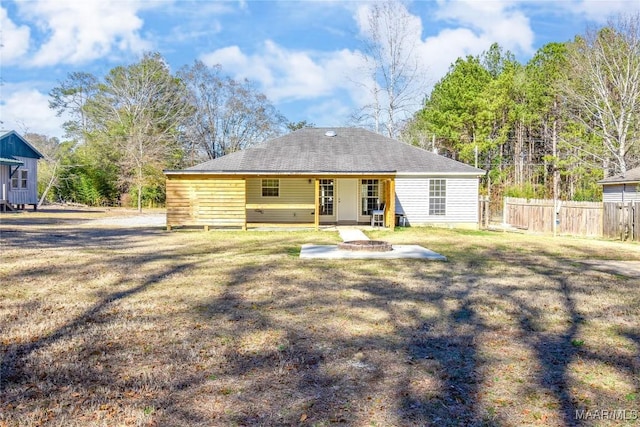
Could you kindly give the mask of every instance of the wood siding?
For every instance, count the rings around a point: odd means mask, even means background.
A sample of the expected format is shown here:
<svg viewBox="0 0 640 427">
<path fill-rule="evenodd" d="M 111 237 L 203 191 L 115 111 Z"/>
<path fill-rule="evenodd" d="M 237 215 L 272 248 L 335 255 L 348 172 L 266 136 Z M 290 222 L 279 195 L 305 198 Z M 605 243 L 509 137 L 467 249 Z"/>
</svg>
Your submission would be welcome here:
<svg viewBox="0 0 640 427">
<path fill-rule="evenodd" d="M 237 178 L 232 176 L 225 177 L 196 175 L 167 175 L 167 226 L 203 226 L 207 227 L 232 226 L 246 226 L 246 224 L 316 224 L 316 220 L 323 224 L 334 224 L 337 219 L 337 190 L 341 177 L 286 177 L 270 176 Z M 334 179 L 334 214 L 317 218 L 315 214 L 319 189 L 316 184 L 318 179 Z M 382 202 L 394 188 L 390 177 L 357 177 L 356 193 L 352 196 L 360 209 L 362 179 L 380 179 L 380 196 Z M 262 196 L 262 179 L 277 179 L 279 183 L 278 188 L 278 196 L 266 197 Z M 393 227 L 394 223 L 393 203 L 387 203 L 387 226 Z M 370 216 L 362 215 L 358 210 L 357 219 L 359 223 L 370 223 Z"/>
<path fill-rule="evenodd" d="M 181 226 L 246 227 L 245 193 L 245 180 L 236 178 L 202 177 L 168 176 L 166 184 L 167 202 L 167 227 Z"/>
<path fill-rule="evenodd" d="M 395 191 L 396 195 L 395 206 L 395 212 L 403 214 L 406 218 L 409 225 L 448 224 L 478 224 L 478 190 L 479 182 L 477 178 L 455 177 L 397 177 L 395 183 Z M 429 185 L 430 179 L 444 179 L 446 183 L 446 210 L 445 215 L 429 215 Z"/>
<path fill-rule="evenodd" d="M 33 158 L 13 156 L 24 163 L 13 176 L 19 176 L 21 170 L 27 170 L 27 189 L 14 189 L 11 185 L 10 170 L 15 170 L 15 167 L 11 167 L 4 165 L 0 165 L 0 199 L 2 196 L 2 187 L 5 186 L 8 202 L 15 205 L 22 205 L 26 204 L 35 205 L 38 203 L 37 185 L 37 159 Z"/>
<path fill-rule="evenodd" d="M 611 203 L 636 201 L 640 201 L 640 192 L 638 183 L 630 183 L 626 184 L 603 185 L 603 203 Z M 624 197 L 622 196 L 624 191 Z"/>
<path fill-rule="evenodd" d="M 604 217 L 604 222 L 603 233 L 604 237 L 622 240 L 629 240 L 640 241 L 640 201 L 630 201 L 622 203 L 603 203 Z"/>
<path fill-rule="evenodd" d="M 314 198 L 315 194 L 314 179 L 306 178 L 292 178 L 262 177 L 260 178 L 247 178 L 247 205 L 294 205 L 289 208 L 277 209 L 276 208 L 270 209 L 260 206 L 256 209 L 247 208 L 247 222 L 252 223 L 314 223 L 314 208 L 300 208 L 295 205 L 315 205 Z M 262 197 L 262 179 L 279 179 L 279 197 Z M 319 221 L 323 222 L 323 216 Z"/>
</svg>

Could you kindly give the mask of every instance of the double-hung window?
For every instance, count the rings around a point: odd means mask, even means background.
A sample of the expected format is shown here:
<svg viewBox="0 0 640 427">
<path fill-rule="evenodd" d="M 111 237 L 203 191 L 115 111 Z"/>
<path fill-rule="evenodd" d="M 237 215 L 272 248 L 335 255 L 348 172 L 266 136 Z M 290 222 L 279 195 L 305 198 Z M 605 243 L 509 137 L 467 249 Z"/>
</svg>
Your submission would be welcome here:
<svg viewBox="0 0 640 427">
<path fill-rule="evenodd" d="M 362 179 L 361 182 L 361 197 L 362 201 L 361 204 L 362 208 L 361 215 L 371 215 L 372 211 L 379 208 L 380 200 L 380 191 L 379 180 L 375 179 Z"/>
<path fill-rule="evenodd" d="M 446 179 L 431 179 L 429 182 L 429 215 L 438 216 L 442 216 L 446 215 Z"/>
<path fill-rule="evenodd" d="M 263 179 L 261 184 L 262 188 L 262 197 L 279 197 L 279 179 Z"/>
<path fill-rule="evenodd" d="M 27 189 L 28 175 L 28 170 L 20 169 L 12 176 L 11 185 L 12 189 Z"/>
</svg>

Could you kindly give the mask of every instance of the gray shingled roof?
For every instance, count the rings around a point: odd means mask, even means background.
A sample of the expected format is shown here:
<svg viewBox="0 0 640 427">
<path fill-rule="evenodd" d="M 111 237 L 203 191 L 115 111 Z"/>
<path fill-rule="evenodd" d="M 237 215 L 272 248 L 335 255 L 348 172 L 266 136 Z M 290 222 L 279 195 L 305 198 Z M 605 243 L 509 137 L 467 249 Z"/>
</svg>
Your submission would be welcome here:
<svg viewBox="0 0 640 427">
<path fill-rule="evenodd" d="M 360 128 L 304 128 L 284 136 L 270 140 L 252 148 L 233 153 L 189 168 L 182 172 L 241 173 L 316 173 L 435 173 L 481 175 L 484 171 L 465 164 Z M 326 136 L 327 131 L 334 131 L 336 136 Z"/>
<path fill-rule="evenodd" d="M 624 175 L 618 175 L 606 178 L 599 181 L 600 184 L 606 184 L 627 183 L 640 182 L 640 167 L 628 170 Z"/>
</svg>

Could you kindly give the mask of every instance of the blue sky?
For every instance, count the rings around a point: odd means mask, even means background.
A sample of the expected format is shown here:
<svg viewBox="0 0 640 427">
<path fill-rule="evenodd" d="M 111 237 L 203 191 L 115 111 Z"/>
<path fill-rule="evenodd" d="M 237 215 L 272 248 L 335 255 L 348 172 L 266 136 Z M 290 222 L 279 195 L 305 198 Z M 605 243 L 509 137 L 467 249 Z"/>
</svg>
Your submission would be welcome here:
<svg viewBox="0 0 640 427">
<path fill-rule="evenodd" d="M 0 127 L 62 137 L 61 125 L 64 120 L 48 108 L 48 93 L 72 71 L 86 71 L 100 77 L 116 66 L 135 62 L 145 51 L 159 51 L 174 70 L 200 59 L 208 65 L 221 64 L 225 73 L 233 77 L 250 79 L 290 121 L 306 120 L 319 126 L 338 126 L 346 124 L 349 116 L 357 107 L 367 103 L 369 94 L 362 86 L 362 45 L 368 1 L 259 1 L 147 0 L 39 0 L 19 1 L 3 0 L 0 6 L 1 49 Z M 527 1 L 507 0 L 407 1 L 407 8 L 417 29 L 414 39 L 416 55 L 423 65 L 424 92 L 444 75 L 451 63 L 461 56 L 481 54 L 495 41 L 512 52 L 524 63 L 545 43 L 566 41 L 584 32 L 588 25 L 604 25 L 609 16 L 640 10 L 640 0 L 550 0 Z M 417 93 L 416 100 L 425 94 Z"/>
</svg>

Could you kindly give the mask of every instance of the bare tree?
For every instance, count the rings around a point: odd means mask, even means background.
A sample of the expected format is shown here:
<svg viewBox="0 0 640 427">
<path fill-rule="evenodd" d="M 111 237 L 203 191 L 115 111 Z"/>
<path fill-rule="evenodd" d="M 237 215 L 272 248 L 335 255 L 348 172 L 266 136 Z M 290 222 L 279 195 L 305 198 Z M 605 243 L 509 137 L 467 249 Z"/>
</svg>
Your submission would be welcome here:
<svg viewBox="0 0 640 427">
<path fill-rule="evenodd" d="M 415 112 L 423 99 L 424 73 L 419 62 L 416 50 L 421 34 L 421 27 L 418 20 L 410 15 L 404 3 L 396 0 L 389 0 L 371 5 L 367 18 L 362 56 L 366 67 L 365 75 L 370 78 L 369 82 L 360 82 L 371 94 L 371 103 L 365 106 L 356 114 L 359 119 L 368 119 L 373 121 L 374 130 L 380 134 L 383 125 L 389 137 L 394 138 L 399 134 L 400 122 Z"/>
<path fill-rule="evenodd" d="M 200 160 L 199 154 L 203 153 L 207 158 L 212 159 L 243 149 L 253 144 L 280 134 L 286 122 L 284 118 L 263 94 L 259 93 L 249 81 L 238 82 L 222 75 L 220 66 L 210 68 L 200 61 L 196 61 L 193 66 L 183 68 L 178 74 L 189 89 L 189 99 L 194 109 L 194 113 L 190 118 L 185 129 L 186 138 L 185 144 L 192 164 Z"/>
<path fill-rule="evenodd" d="M 73 72 L 68 74 L 67 79 L 62 82 L 51 90 L 49 94 L 50 98 L 49 107 L 55 110 L 58 116 L 67 113 L 71 119 L 63 124 L 67 136 L 81 142 L 84 142 L 85 135 L 89 128 L 89 122 L 84 107 L 88 100 L 97 94 L 98 80 L 91 74 L 83 72 Z"/>
<path fill-rule="evenodd" d="M 580 122 L 586 130 L 600 138 L 611 156 L 617 172 L 623 174 L 627 171 L 630 152 L 640 137 L 640 12 L 634 15 L 620 16 L 613 20 L 604 28 L 588 30 L 584 36 L 577 38 L 569 47 L 569 62 L 570 66 L 567 83 L 564 88 L 572 116 Z"/>
<path fill-rule="evenodd" d="M 24 138 L 35 147 L 44 157 L 43 161 L 40 161 L 38 177 L 38 189 L 41 194 L 37 207 L 40 208 L 46 199 L 49 192 L 57 185 L 59 178 L 64 148 L 57 138 L 50 138 L 45 135 L 34 133 L 24 133 Z"/>
<path fill-rule="evenodd" d="M 91 137 L 103 140 L 117 150 L 121 175 L 120 178 L 124 186 L 136 188 L 137 194 L 137 207 L 140 212 L 142 204 L 142 193 L 146 184 L 156 183 L 161 175 L 162 169 L 170 163 L 171 158 L 179 155 L 179 132 L 186 119 L 192 112 L 188 99 L 186 88 L 181 81 L 170 74 L 168 66 L 159 54 L 146 54 L 140 62 L 126 67 L 117 67 L 111 70 L 99 88 L 99 93 L 87 103 L 86 110 L 96 127 Z"/>
</svg>

